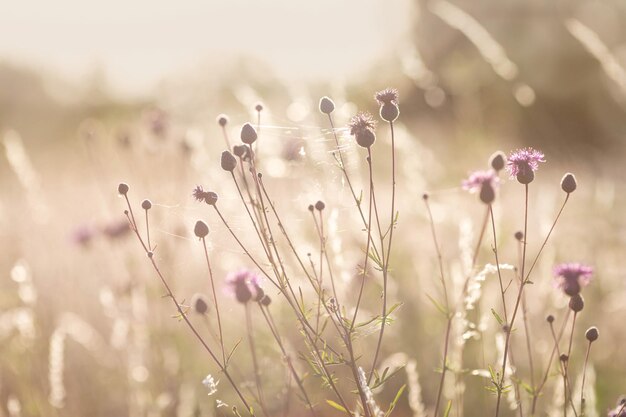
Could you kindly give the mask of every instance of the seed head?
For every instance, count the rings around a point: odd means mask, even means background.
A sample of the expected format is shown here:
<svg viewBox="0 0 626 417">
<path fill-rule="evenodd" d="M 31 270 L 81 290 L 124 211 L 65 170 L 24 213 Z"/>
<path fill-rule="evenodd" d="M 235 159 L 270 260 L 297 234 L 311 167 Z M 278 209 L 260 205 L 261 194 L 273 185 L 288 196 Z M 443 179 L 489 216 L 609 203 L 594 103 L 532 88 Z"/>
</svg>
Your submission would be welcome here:
<svg viewBox="0 0 626 417">
<path fill-rule="evenodd" d="M 521 241 L 524 237 L 524 236 L 523 232 L 519 231 L 518 231 L 516 232 L 515 232 L 514 236 L 516 240 Z"/>
<path fill-rule="evenodd" d="M 195 225 L 194 228 L 194 234 L 199 238 L 203 238 L 207 236 L 209 232 L 209 229 L 207 224 L 201 220 L 198 220 Z"/>
<path fill-rule="evenodd" d="M 236 159 L 230 151 L 226 150 L 222 152 L 221 157 L 221 166 L 223 170 L 231 172 L 235 169 L 237 165 L 237 161 Z"/>
<path fill-rule="evenodd" d="M 598 327 L 593 326 L 588 329 L 585 334 L 586 339 L 590 342 L 593 342 L 597 340 L 599 336 L 599 332 L 597 328 Z"/>
<path fill-rule="evenodd" d="M 495 153 L 491 155 L 489 162 L 490 166 L 497 172 L 498 172 L 504 168 L 506 163 L 506 155 L 501 151 L 496 151 Z"/>
<path fill-rule="evenodd" d="M 253 126 L 249 123 L 245 123 L 242 127 L 240 136 L 243 143 L 250 145 L 256 141 L 258 136 L 256 131 Z"/>
<path fill-rule="evenodd" d="M 144 210 L 150 210 L 152 208 L 152 204 L 150 200 L 146 199 L 144 199 L 141 205 Z"/>
<path fill-rule="evenodd" d="M 217 120 L 218 124 L 222 127 L 226 126 L 229 120 L 227 115 L 223 114 L 220 114 L 217 118 Z"/>
<path fill-rule="evenodd" d="M 577 313 L 583 310 L 584 306 L 584 301 L 583 297 L 579 294 L 576 294 L 570 298 L 569 304 L 569 308 L 576 313 Z"/>
<path fill-rule="evenodd" d="M 566 173 L 563 177 L 561 181 L 561 187 L 563 191 L 569 194 L 576 190 L 577 186 L 577 182 L 575 177 L 574 174 L 568 173 Z"/>
<path fill-rule="evenodd" d="M 195 294 L 194 294 L 191 300 L 191 304 L 195 312 L 201 315 L 204 315 L 208 310 L 208 303 L 206 297 L 202 294 L 197 293 Z"/>
<path fill-rule="evenodd" d="M 260 102 L 259 102 L 255 105 L 255 109 L 257 112 L 261 112 L 263 109 L 264 108 L 262 103 Z"/>
<path fill-rule="evenodd" d="M 553 315 L 549 314 L 551 315 L 548 315 L 546 319 L 548 323 L 553 323 L 555 319 Z"/>
<path fill-rule="evenodd" d="M 311 204 L 308 206 L 308 210 L 312 212 L 314 211 L 315 207 L 313 204 Z"/>
<path fill-rule="evenodd" d="M 218 195 L 214 192 L 210 191 L 204 191 L 202 186 L 197 186 L 193 191 L 192 195 L 196 200 L 200 202 L 204 202 L 210 205 L 215 205 L 218 199 Z"/>
<path fill-rule="evenodd" d="M 565 362 L 564 363 L 568 361 L 569 359 L 568 355 L 564 353 L 562 354 L 561 354 L 559 358 L 561 362 Z"/>
<path fill-rule="evenodd" d="M 121 195 L 125 195 L 127 194 L 129 190 L 129 186 L 125 183 L 120 183 L 118 186 L 118 193 Z"/>
<path fill-rule="evenodd" d="M 330 114 L 334 111 L 335 107 L 334 103 L 329 97 L 325 96 L 320 99 L 319 106 L 320 112 L 326 114 Z"/>
<path fill-rule="evenodd" d="M 270 297 L 268 295 L 264 295 L 260 302 L 263 306 L 267 306 L 266 307 L 270 305 L 272 301 Z"/>
<path fill-rule="evenodd" d="M 319 211 L 325 210 L 324 209 L 325 207 L 325 203 L 322 201 L 320 200 L 315 203 L 315 209 Z"/>
</svg>

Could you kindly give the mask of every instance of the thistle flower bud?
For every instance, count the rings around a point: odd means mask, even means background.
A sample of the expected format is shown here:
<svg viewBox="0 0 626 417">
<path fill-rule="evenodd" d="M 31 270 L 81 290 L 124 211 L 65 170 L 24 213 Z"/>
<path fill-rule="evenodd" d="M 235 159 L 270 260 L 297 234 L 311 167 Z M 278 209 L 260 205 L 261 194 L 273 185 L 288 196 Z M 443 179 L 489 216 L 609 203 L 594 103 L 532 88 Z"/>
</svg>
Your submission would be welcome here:
<svg viewBox="0 0 626 417">
<path fill-rule="evenodd" d="M 267 306 L 266 307 L 270 305 L 272 300 L 271 299 L 268 295 L 264 295 L 260 302 L 263 306 Z"/>
<path fill-rule="evenodd" d="M 214 205 L 216 204 L 218 200 L 218 196 L 215 192 L 209 191 L 207 191 L 205 197 L 205 202 L 210 205 Z"/>
<path fill-rule="evenodd" d="M 255 286 L 255 294 L 254 301 L 259 302 L 263 301 L 262 300 L 265 296 L 264 290 L 259 286 Z"/>
<path fill-rule="evenodd" d="M 380 108 L 380 117 L 384 120 L 391 123 L 397 119 L 399 115 L 399 109 L 396 104 L 392 102 L 388 102 L 383 104 Z"/>
<path fill-rule="evenodd" d="M 204 295 L 197 293 L 192 298 L 191 303 L 192 307 L 196 313 L 203 315 L 208 312 L 208 303 Z"/>
<path fill-rule="evenodd" d="M 315 209 L 319 211 L 320 211 L 324 210 L 325 206 L 325 204 L 324 202 L 320 200 L 315 203 Z"/>
<path fill-rule="evenodd" d="M 250 144 L 254 143 L 257 139 L 257 133 L 253 126 L 249 123 L 245 123 L 242 127 L 240 136 L 243 143 L 250 145 Z"/>
<path fill-rule="evenodd" d="M 504 168 L 506 162 L 506 158 L 505 154 L 501 151 L 496 151 L 495 153 L 491 155 L 489 162 L 490 166 L 497 172 L 498 172 Z"/>
<path fill-rule="evenodd" d="M 121 195 L 125 195 L 127 194 L 129 190 L 129 186 L 125 183 L 120 183 L 118 186 L 118 193 Z"/>
<path fill-rule="evenodd" d="M 374 143 L 376 139 L 375 133 L 369 129 L 363 129 L 355 134 L 356 141 L 359 145 L 364 148 L 370 148 Z"/>
<path fill-rule="evenodd" d="M 238 302 L 244 304 L 251 300 L 252 298 L 252 293 L 249 288 L 247 284 L 243 283 L 245 284 L 239 284 L 234 287 L 235 296 Z"/>
<path fill-rule="evenodd" d="M 516 176 L 516 180 L 517 178 L 518 182 L 524 185 L 530 184 L 534 179 L 535 176 L 533 171 L 531 170 L 520 170 L 520 171 Z"/>
<path fill-rule="evenodd" d="M 314 211 L 315 207 L 313 204 L 311 204 L 308 206 L 308 210 L 312 212 Z"/>
<path fill-rule="evenodd" d="M 255 109 L 257 112 L 261 112 L 263 109 L 264 108 L 262 103 L 260 102 L 259 102 L 255 105 Z"/>
<path fill-rule="evenodd" d="M 548 315 L 546 319 L 548 323 L 553 323 L 555 319 L 553 315 L 549 314 L 551 315 Z"/>
<path fill-rule="evenodd" d="M 152 204 L 150 200 L 146 199 L 142 201 L 141 207 L 145 210 L 150 210 L 152 208 Z"/>
<path fill-rule="evenodd" d="M 229 120 L 227 115 L 223 114 L 220 114 L 217 118 L 217 120 L 218 124 L 222 127 L 226 126 Z"/>
<path fill-rule="evenodd" d="M 486 204 L 491 204 L 495 199 L 495 191 L 491 183 L 489 182 L 484 182 L 481 187 L 479 196 L 481 201 Z"/>
<path fill-rule="evenodd" d="M 426 201 L 429 199 L 429 194 L 427 193 L 423 193 L 422 198 L 425 202 Z"/>
<path fill-rule="evenodd" d="M 561 362 L 565 362 L 564 363 L 568 361 L 569 360 L 569 356 L 567 354 L 563 353 L 564 354 L 561 354 L 559 358 Z"/>
<path fill-rule="evenodd" d="M 584 306 L 584 301 L 583 297 L 579 294 L 576 294 L 570 298 L 569 304 L 569 308 L 576 313 L 577 313 L 583 310 Z"/>
<path fill-rule="evenodd" d="M 329 114 L 333 112 L 335 108 L 335 104 L 334 103 L 329 97 L 325 96 L 320 99 L 319 106 L 320 113 Z"/>
<path fill-rule="evenodd" d="M 570 173 L 566 173 L 563 177 L 561 181 L 561 187 L 563 191 L 569 194 L 576 190 L 577 186 L 577 182 L 575 177 L 574 175 Z"/>
<path fill-rule="evenodd" d="M 237 162 L 236 158 L 233 155 L 230 151 L 226 150 L 222 152 L 221 157 L 221 166 L 223 170 L 231 172 L 236 168 Z"/>
<path fill-rule="evenodd" d="M 200 220 L 198 220 L 195 225 L 194 228 L 194 234 L 199 238 L 203 238 L 207 236 L 209 232 L 209 230 L 208 225 L 204 222 Z"/>
<path fill-rule="evenodd" d="M 599 332 L 597 328 L 598 327 L 593 326 L 595 327 L 591 327 L 586 331 L 585 335 L 586 339 L 590 342 L 593 342 L 597 340 L 599 336 Z"/>
<path fill-rule="evenodd" d="M 523 232 L 519 231 L 517 231 L 514 235 L 515 239 L 519 241 L 523 241 L 521 240 L 525 237 L 524 236 Z"/>
</svg>

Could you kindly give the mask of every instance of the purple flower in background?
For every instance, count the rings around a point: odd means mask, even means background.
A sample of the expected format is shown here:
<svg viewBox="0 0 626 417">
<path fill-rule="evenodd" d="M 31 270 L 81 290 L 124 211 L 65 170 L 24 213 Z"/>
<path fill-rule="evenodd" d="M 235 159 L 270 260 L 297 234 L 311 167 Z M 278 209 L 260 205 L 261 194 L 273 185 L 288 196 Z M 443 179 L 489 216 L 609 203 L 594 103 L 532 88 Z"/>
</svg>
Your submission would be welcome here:
<svg viewBox="0 0 626 417">
<path fill-rule="evenodd" d="M 506 167 L 511 177 L 516 179 L 523 184 L 529 184 L 534 178 L 534 172 L 539 168 L 539 162 L 545 162 L 544 155 L 543 153 L 532 148 L 523 148 L 512 152 L 508 158 Z"/>
<path fill-rule="evenodd" d="M 626 398 L 621 398 L 616 407 L 608 412 L 608 417 L 626 417 Z"/>
<path fill-rule="evenodd" d="M 462 184 L 462 188 L 472 193 L 479 192 L 484 184 L 487 183 L 495 189 L 499 183 L 499 179 L 493 170 L 487 171 L 475 171 L 471 173 L 467 179 L 463 180 Z"/>
<path fill-rule="evenodd" d="M 492 170 L 488 171 L 476 171 L 470 174 L 469 178 L 462 182 L 462 188 L 472 193 L 479 192 L 479 196 L 481 201 L 486 204 L 491 204 L 495 199 L 495 191 L 499 183 L 499 179 L 497 176 L 495 171 Z"/>
<path fill-rule="evenodd" d="M 131 232 L 130 226 L 128 220 L 124 218 L 124 219 L 115 220 L 108 223 L 102 227 L 102 233 L 108 238 L 112 239 L 116 239 L 122 237 Z"/>
<path fill-rule="evenodd" d="M 93 228 L 87 225 L 81 225 L 73 230 L 70 237 L 71 242 L 76 245 L 85 247 L 89 245 L 92 240 L 95 236 L 96 232 Z"/>
<path fill-rule="evenodd" d="M 259 301 L 263 298 L 264 293 L 260 285 L 261 279 L 259 275 L 248 269 L 243 269 L 229 273 L 226 278 L 227 284 L 230 290 L 237 300 L 239 302 L 244 304 L 251 300 Z"/>
<path fill-rule="evenodd" d="M 592 267 L 578 263 L 564 263 L 556 266 L 555 267 L 553 272 L 555 277 L 555 287 L 562 290 L 562 291 L 569 296 L 573 296 L 579 293 L 583 287 L 589 285 L 593 271 Z"/>
</svg>

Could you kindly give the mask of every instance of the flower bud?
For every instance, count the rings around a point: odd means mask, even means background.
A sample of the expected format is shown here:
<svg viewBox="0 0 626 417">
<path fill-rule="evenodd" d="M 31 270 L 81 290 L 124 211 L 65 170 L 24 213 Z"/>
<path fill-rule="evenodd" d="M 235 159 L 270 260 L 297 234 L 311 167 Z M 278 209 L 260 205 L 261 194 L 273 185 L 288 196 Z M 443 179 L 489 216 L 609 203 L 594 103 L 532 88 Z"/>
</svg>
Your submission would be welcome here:
<svg viewBox="0 0 626 417">
<path fill-rule="evenodd" d="M 546 319 L 548 323 L 553 323 L 555 319 L 553 315 L 548 315 Z"/>
<path fill-rule="evenodd" d="M 361 147 L 366 148 L 370 148 L 374 143 L 376 139 L 375 133 L 371 129 L 362 129 L 355 133 L 355 137 L 357 142 Z"/>
<path fill-rule="evenodd" d="M 215 192 L 209 191 L 207 191 L 205 197 L 205 202 L 210 205 L 215 205 L 218 200 L 218 196 Z"/>
<path fill-rule="evenodd" d="M 203 315 L 204 314 L 208 311 L 208 303 L 204 295 L 200 294 L 194 294 L 193 298 L 192 296 L 191 304 L 196 313 Z"/>
<path fill-rule="evenodd" d="M 521 240 L 525 237 L 524 236 L 523 232 L 519 231 L 517 231 L 514 235 L 515 239 L 519 241 L 523 241 Z"/>
<path fill-rule="evenodd" d="M 563 177 L 561 181 L 561 187 L 563 191 L 569 194 L 570 193 L 576 190 L 577 186 L 577 182 L 575 177 L 574 175 L 570 173 L 566 173 Z"/>
<path fill-rule="evenodd" d="M 579 294 L 576 294 L 570 298 L 569 304 L 569 308 L 576 313 L 577 313 L 583 310 L 584 306 L 584 301 L 583 297 Z"/>
<path fill-rule="evenodd" d="M 144 210 L 148 210 L 151 209 L 152 205 L 151 201 L 147 199 L 146 199 L 142 202 L 141 206 Z"/>
<path fill-rule="evenodd" d="M 271 299 L 268 295 L 264 295 L 260 302 L 263 306 L 267 306 L 266 307 L 270 305 L 272 300 Z"/>
<path fill-rule="evenodd" d="M 590 342 L 593 342 L 597 340 L 599 336 L 599 332 L 597 328 L 598 327 L 593 326 L 595 327 L 591 327 L 586 331 L 585 335 L 586 339 Z"/>
<path fill-rule="evenodd" d="M 491 183 L 489 182 L 484 182 L 481 187 L 481 188 L 479 196 L 481 201 L 486 204 L 491 204 L 495 199 L 495 191 Z"/>
<path fill-rule="evenodd" d="M 325 204 L 322 200 L 316 202 L 314 207 L 319 211 L 320 211 L 324 210 L 325 206 Z"/>
<path fill-rule="evenodd" d="M 236 158 L 234 157 L 232 153 L 227 150 L 226 150 L 222 152 L 221 157 L 221 166 L 223 170 L 231 172 L 236 168 L 237 162 Z"/>
<path fill-rule="evenodd" d="M 120 183 L 118 186 L 118 193 L 121 195 L 125 195 L 127 194 L 129 190 L 129 186 L 125 183 Z"/>
<path fill-rule="evenodd" d="M 308 206 L 308 210 L 312 212 L 314 211 L 315 207 L 313 204 L 311 204 Z"/>
<path fill-rule="evenodd" d="M 399 115 L 399 108 L 394 102 L 388 102 L 383 104 L 380 108 L 380 117 L 384 120 L 391 123 L 397 119 Z"/>
<path fill-rule="evenodd" d="M 220 114 L 217 118 L 217 121 L 220 126 L 223 127 L 228 123 L 228 116 L 224 114 Z"/>
<path fill-rule="evenodd" d="M 569 360 L 569 356 L 567 354 L 563 353 L 564 354 L 561 354 L 559 358 L 561 362 L 565 362 L 564 363 L 568 361 Z"/>
<path fill-rule="evenodd" d="M 263 109 L 263 104 L 260 102 L 259 102 L 255 105 L 255 109 L 257 112 L 261 112 Z"/>
<path fill-rule="evenodd" d="M 209 230 L 208 225 L 204 222 L 200 220 L 198 220 L 195 225 L 194 230 L 194 234 L 199 238 L 203 238 L 207 236 L 209 232 Z"/>
<path fill-rule="evenodd" d="M 242 142 L 249 145 L 253 143 L 257 140 L 257 133 L 250 123 L 247 123 L 242 126 L 240 137 L 241 137 Z"/>
<path fill-rule="evenodd" d="M 503 169 L 505 165 L 506 161 L 506 157 L 504 153 L 501 151 L 496 151 L 490 158 L 489 163 L 492 168 L 497 172 Z"/>
<path fill-rule="evenodd" d="M 535 176 L 533 170 L 529 168 L 520 168 L 520 171 L 517 173 L 516 178 L 518 182 L 525 185 L 529 184 L 533 181 Z"/>
<path fill-rule="evenodd" d="M 325 96 L 320 99 L 319 106 L 320 112 L 325 114 L 329 114 L 333 112 L 335 108 L 335 104 L 334 103 L 329 97 Z"/>
</svg>

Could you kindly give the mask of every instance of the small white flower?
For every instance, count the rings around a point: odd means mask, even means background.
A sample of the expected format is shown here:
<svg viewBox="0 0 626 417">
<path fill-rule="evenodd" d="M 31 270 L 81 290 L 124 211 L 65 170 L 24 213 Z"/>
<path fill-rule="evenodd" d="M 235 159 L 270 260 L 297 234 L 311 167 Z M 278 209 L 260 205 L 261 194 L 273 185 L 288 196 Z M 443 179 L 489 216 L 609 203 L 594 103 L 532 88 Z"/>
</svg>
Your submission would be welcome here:
<svg viewBox="0 0 626 417">
<path fill-rule="evenodd" d="M 216 404 L 217 408 L 224 407 L 228 407 L 228 404 L 225 403 L 218 399 L 217 401 L 216 399 Z"/>
<path fill-rule="evenodd" d="M 215 394 L 217 391 L 217 386 L 219 383 L 219 381 L 215 381 L 213 377 L 210 374 L 206 376 L 202 382 L 203 385 L 205 385 L 209 392 L 208 393 L 209 396 Z"/>
</svg>

